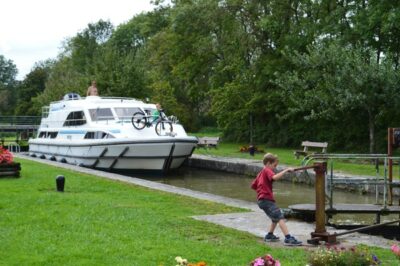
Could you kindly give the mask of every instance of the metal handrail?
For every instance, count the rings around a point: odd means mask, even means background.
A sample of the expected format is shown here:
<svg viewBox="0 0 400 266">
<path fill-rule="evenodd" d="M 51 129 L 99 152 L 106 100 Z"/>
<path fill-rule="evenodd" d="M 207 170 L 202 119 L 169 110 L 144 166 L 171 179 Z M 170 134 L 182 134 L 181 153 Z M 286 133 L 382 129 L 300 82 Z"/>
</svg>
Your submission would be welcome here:
<svg viewBox="0 0 400 266">
<path fill-rule="evenodd" d="M 388 157 L 388 155 L 386 154 L 339 154 L 321 153 L 316 153 L 312 154 L 309 154 L 308 157 L 320 158 L 329 157 L 333 157 L 338 158 L 336 157 L 345 158 L 357 158 L 355 159 L 362 158 L 381 158 Z"/>
<path fill-rule="evenodd" d="M 39 125 L 41 117 L 37 116 L 0 116 L 0 125 L 6 126 L 7 125 Z"/>
<path fill-rule="evenodd" d="M 60 120 L 52 119 L 47 119 L 42 121 L 42 124 L 55 123 L 59 123 L 62 125 L 59 127 L 64 127 L 63 124 L 68 121 L 69 122 L 84 121 L 94 123 L 102 122 L 106 122 L 108 125 L 108 122 L 112 121 L 116 121 L 117 120 L 113 117 L 115 116 L 97 116 L 95 121 L 90 118 L 89 121 L 87 118 L 71 119 Z"/>
<path fill-rule="evenodd" d="M 9 143 L 7 148 L 10 152 L 19 153 L 20 153 L 21 149 L 19 144 L 14 142 L 13 143 Z"/>
<path fill-rule="evenodd" d="M 392 182 L 389 182 L 387 174 L 388 172 L 388 159 L 398 160 L 400 164 L 400 157 L 393 156 L 389 156 L 386 154 L 310 154 L 304 158 L 302 162 L 302 166 L 306 167 L 310 162 L 314 160 L 319 159 L 325 160 L 330 162 L 329 193 L 329 207 L 333 209 L 333 186 L 336 181 L 342 181 L 342 179 L 333 178 L 333 163 L 335 159 L 373 159 L 380 160 L 380 159 L 384 161 L 384 171 L 383 178 L 380 178 L 379 171 L 379 167 L 377 164 L 376 171 L 376 179 L 357 179 L 358 183 L 353 183 L 356 185 L 375 185 L 376 195 L 376 205 L 379 201 L 379 195 L 378 186 L 383 186 L 383 202 L 384 208 L 387 208 L 388 203 L 387 200 L 387 189 L 388 185 L 392 185 Z M 325 189 L 328 190 L 328 188 Z"/>
<path fill-rule="evenodd" d="M 104 97 L 103 96 L 101 97 L 99 96 L 100 99 L 118 100 L 131 100 L 144 103 L 142 100 L 139 100 L 135 98 L 123 97 L 106 97 L 108 96 Z M 62 99 L 60 100 L 51 102 L 50 104 L 55 104 L 60 102 L 69 101 L 67 100 Z M 78 99 L 72 99 L 75 100 L 84 100 L 88 97 L 81 97 Z"/>
</svg>

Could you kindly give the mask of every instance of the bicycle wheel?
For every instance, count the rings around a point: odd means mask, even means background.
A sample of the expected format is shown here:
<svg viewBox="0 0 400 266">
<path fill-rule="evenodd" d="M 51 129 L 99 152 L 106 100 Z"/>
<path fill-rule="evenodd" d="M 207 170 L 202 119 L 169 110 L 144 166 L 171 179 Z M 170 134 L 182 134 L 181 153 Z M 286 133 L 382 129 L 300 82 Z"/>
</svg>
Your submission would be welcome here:
<svg viewBox="0 0 400 266">
<path fill-rule="evenodd" d="M 158 121 L 155 127 L 155 132 L 156 130 L 157 135 L 161 136 L 165 136 L 170 134 L 173 130 L 173 127 L 171 122 L 167 121 Z"/>
<path fill-rule="evenodd" d="M 132 124 L 136 129 L 141 130 L 146 126 L 147 122 L 147 118 L 145 114 L 141 112 L 137 112 L 135 113 L 134 113 L 131 120 Z"/>
</svg>

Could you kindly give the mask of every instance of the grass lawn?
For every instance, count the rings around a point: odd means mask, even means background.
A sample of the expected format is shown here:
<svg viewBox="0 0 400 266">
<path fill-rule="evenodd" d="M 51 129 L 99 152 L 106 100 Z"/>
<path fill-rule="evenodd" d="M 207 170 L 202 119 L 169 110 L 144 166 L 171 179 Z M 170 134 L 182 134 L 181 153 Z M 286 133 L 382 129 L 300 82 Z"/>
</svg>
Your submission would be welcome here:
<svg viewBox="0 0 400 266">
<path fill-rule="evenodd" d="M 107 180 L 97 177 L 24 160 L 18 159 L 22 166 L 21 178 L 0 178 L 0 265 L 176 265 L 174 258 L 179 255 L 193 262 L 206 261 L 208 265 L 247 265 L 255 257 L 268 253 L 280 259 L 284 265 L 306 265 L 306 255 L 305 250 L 293 248 L 283 248 L 271 249 L 258 238 L 250 234 L 192 219 L 188 216 L 241 211 L 237 209 L 214 203 L 152 190 L 129 184 Z M 55 191 L 55 177 L 60 174 L 66 176 L 66 191 L 62 193 Z"/>
<path fill-rule="evenodd" d="M 260 153 L 256 153 L 254 157 L 250 156 L 249 153 L 244 153 L 240 152 L 240 147 L 247 145 L 243 143 L 230 143 L 220 142 L 217 149 L 213 148 L 196 148 L 194 154 L 199 154 L 215 156 L 232 157 L 240 158 L 255 159 L 262 160 L 264 154 L 268 152 L 279 155 L 280 163 L 286 165 L 294 166 L 296 167 L 301 166 L 302 158 L 296 159 L 293 153 L 294 149 L 284 148 L 269 148 L 261 144 L 256 147 L 263 149 L 264 153 Z M 352 174 L 357 175 L 363 175 L 376 176 L 375 165 L 366 163 L 360 163 L 348 161 L 344 161 L 334 160 L 334 172 L 339 172 Z M 398 166 L 393 166 L 393 177 L 398 180 L 399 177 L 399 171 Z M 384 168 L 382 164 L 379 168 L 380 172 L 380 176 L 383 177 Z"/>
<path fill-rule="evenodd" d="M 188 216 L 242 211 L 237 209 L 218 204 L 177 195 L 156 191 L 129 184 L 107 180 L 94 176 L 83 174 L 30 161 L 18 159 L 22 166 L 22 178 L 0 178 L 0 265 L 175 265 L 174 256 L 182 256 L 192 262 L 206 261 L 208 265 L 247 265 L 255 257 L 268 253 L 279 259 L 283 265 L 306 265 L 307 251 L 300 248 L 270 248 L 258 238 L 250 234 L 193 219 Z M 393 265 L 394 257 L 388 249 L 372 248 L 373 252 L 388 265 Z M 55 191 L 55 177 L 60 174 L 66 176 L 66 191 L 62 193 Z"/>
</svg>

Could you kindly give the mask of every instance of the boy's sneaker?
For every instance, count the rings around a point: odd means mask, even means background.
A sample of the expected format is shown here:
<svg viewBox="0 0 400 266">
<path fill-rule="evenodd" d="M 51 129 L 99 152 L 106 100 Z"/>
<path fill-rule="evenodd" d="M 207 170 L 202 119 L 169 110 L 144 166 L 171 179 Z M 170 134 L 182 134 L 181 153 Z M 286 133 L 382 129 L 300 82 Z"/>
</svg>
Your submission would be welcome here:
<svg viewBox="0 0 400 266">
<path fill-rule="evenodd" d="M 265 235 L 265 239 L 264 237 L 265 242 L 275 242 L 279 241 L 279 237 L 278 237 L 273 234 L 269 234 Z"/>
<path fill-rule="evenodd" d="M 285 238 L 284 243 L 284 245 L 291 246 L 299 246 L 303 244 L 301 243 L 303 242 L 299 241 L 292 236 L 288 237 L 290 238 Z"/>
</svg>

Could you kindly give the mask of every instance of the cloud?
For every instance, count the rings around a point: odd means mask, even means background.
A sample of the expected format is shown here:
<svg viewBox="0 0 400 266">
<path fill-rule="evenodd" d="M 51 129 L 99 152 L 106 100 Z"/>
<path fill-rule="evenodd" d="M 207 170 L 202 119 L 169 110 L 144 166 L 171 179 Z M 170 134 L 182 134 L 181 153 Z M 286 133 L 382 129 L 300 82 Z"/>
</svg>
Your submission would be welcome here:
<svg viewBox="0 0 400 266">
<path fill-rule="evenodd" d="M 150 4 L 150 0 L 116 0 L 112 1 L 106 0 L 52 0 L 15 0 L 11 1 L 2 1 L 0 20 L 0 54 L 11 60 L 16 64 L 19 71 L 17 79 L 23 79 L 33 66 L 35 62 L 42 61 L 51 58 L 55 58 L 59 52 L 59 48 L 64 40 L 75 35 L 80 31 L 86 28 L 88 24 L 96 22 L 101 19 L 108 20 L 116 26 L 131 19 L 135 15 L 139 13 L 152 10 L 155 7 Z"/>
</svg>

